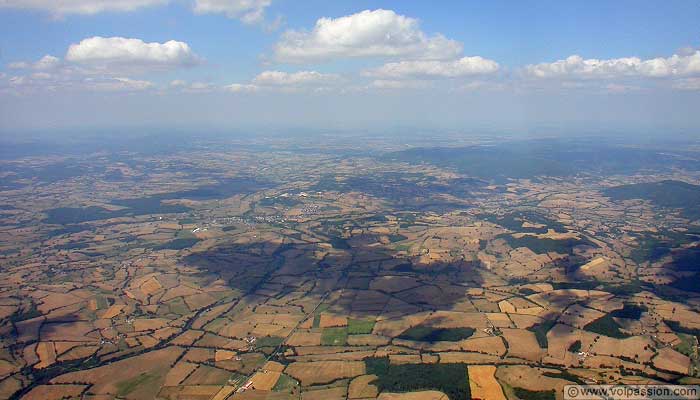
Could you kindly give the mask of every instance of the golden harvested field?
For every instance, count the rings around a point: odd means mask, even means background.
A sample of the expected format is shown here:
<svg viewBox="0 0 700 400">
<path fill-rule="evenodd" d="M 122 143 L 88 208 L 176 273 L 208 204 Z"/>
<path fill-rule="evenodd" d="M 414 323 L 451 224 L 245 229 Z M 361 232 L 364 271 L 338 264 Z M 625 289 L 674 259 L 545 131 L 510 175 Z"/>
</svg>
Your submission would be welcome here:
<svg viewBox="0 0 700 400">
<path fill-rule="evenodd" d="M 632 337 L 624 339 L 618 339 L 601 336 L 595 342 L 591 348 L 592 353 L 600 355 L 609 355 L 621 358 L 634 359 L 640 362 L 646 362 L 650 360 L 654 353 L 652 349 L 653 342 L 650 338 L 642 337 Z"/>
<path fill-rule="evenodd" d="M 140 287 L 140 288 L 145 294 L 149 296 L 154 294 L 163 288 L 162 287 L 162 286 L 158 280 L 154 277 L 153 277 L 144 282 Z"/>
<path fill-rule="evenodd" d="M 105 319 L 110 319 L 115 317 L 120 314 L 120 312 L 127 306 L 123 305 L 116 304 L 111 306 L 99 317 Z"/>
<path fill-rule="evenodd" d="M 89 357 L 95 353 L 99 350 L 99 346 L 95 345 L 88 346 L 77 346 L 60 355 L 57 359 L 59 361 L 67 361 L 85 358 Z"/>
<path fill-rule="evenodd" d="M 300 381 L 304 386 L 327 383 L 339 379 L 356 377 L 365 373 L 365 366 L 364 362 L 356 361 L 323 361 L 319 362 L 296 362 L 291 364 L 285 369 L 285 373 Z"/>
<path fill-rule="evenodd" d="M 686 356 L 670 348 L 661 348 L 652 361 L 654 366 L 663 370 L 677 373 L 683 375 L 688 374 L 688 370 L 690 366 L 690 359 Z"/>
<path fill-rule="evenodd" d="M 327 313 L 322 313 L 320 317 L 319 327 L 322 328 L 347 326 L 348 321 L 347 317 L 343 316 L 335 315 Z"/>
<path fill-rule="evenodd" d="M 422 391 L 407 393 L 383 393 L 378 396 L 377 400 L 450 400 L 443 392 L 428 390 L 430 391 Z"/>
<path fill-rule="evenodd" d="M 376 322 L 373 333 L 377 335 L 392 337 L 396 337 L 406 330 L 423 322 L 430 314 L 425 312 L 394 319 L 383 319 Z"/>
<path fill-rule="evenodd" d="M 319 389 L 310 391 L 306 391 L 302 393 L 302 400 L 345 400 L 347 397 L 347 391 L 345 387 L 335 387 L 337 388 Z"/>
<path fill-rule="evenodd" d="M 46 297 L 41 298 L 41 304 L 38 305 L 37 309 L 43 313 L 47 313 L 53 310 L 75 304 L 83 301 L 83 299 L 79 297 L 69 293 L 50 293 Z"/>
<path fill-rule="evenodd" d="M 257 390 L 271 390 L 275 385 L 280 377 L 281 373 L 277 371 L 265 370 L 257 372 L 251 379 L 253 389 L 254 388 Z"/>
<path fill-rule="evenodd" d="M 572 383 L 566 380 L 544 376 L 543 373 L 547 372 L 555 374 L 560 372 L 555 369 L 530 367 L 528 366 L 514 365 L 512 366 L 498 366 L 497 370 L 495 375 L 498 381 L 506 384 L 511 387 L 517 387 L 532 391 L 538 391 L 555 390 L 556 393 L 563 393 L 563 386 Z"/>
<path fill-rule="evenodd" d="M 296 331 L 289 338 L 286 343 L 291 346 L 317 346 L 321 345 L 321 332 L 310 332 Z"/>
<path fill-rule="evenodd" d="M 351 399 L 376 398 L 378 394 L 378 388 L 374 385 L 370 384 L 377 379 L 377 375 L 363 375 L 355 378 L 350 382 L 348 390 L 348 398 Z"/>
<path fill-rule="evenodd" d="M 142 331 L 155 330 L 163 327 L 167 325 L 169 320 L 162 318 L 152 318 L 148 319 L 134 319 L 133 326 L 135 331 Z"/>
<path fill-rule="evenodd" d="M 213 367 L 202 364 L 186 378 L 183 384 L 192 386 L 205 385 L 222 385 L 228 382 L 231 375 L 230 372 L 223 369 Z"/>
<path fill-rule="evenodd" d="M 218 361 L 229 360 L 235 357 L 238 353 L 235 352 L 230 350 L 222 350 L 216 349 L 215 352 L 214 361 Z"/>
<path fill-rule="evenodd" d="M 539 361 L 544 352 L 540 347 L 534 333 L 530 331 L 519 329 L 503 329 L 502 331 L 504 339 L 508 342 L 508 347 L 507 352 L 508 356 L 516 357 L 532 361 Z"/>
<path fill-rule="evenodd" d="M 173 346 L 136 356 L 97 368 L 83 371 L 72 372 L 53 379 L 50 383 L 63 383 L 82 382 L 94 384 L 88 391 L 93 394 L 117 394 L 119 385 L 135 380 L 141 382 L 140 376 L 152 377 L 152 380 L 148 380 L 148 384 L 140 385 L 136 389 L 144 389 L 144 395 L 148 394 L 155 396 L 170 366 L 184 350 Z"/>
<path fill-rule="evenodd" d="M 604 313 L 588 307 L 584 307 L 578 304 L 574 304 L 566 309 L 559 318 L 558 322 L 581 329 L 591 322 L 605 315 Z"/>
<path fill-rule="evenodd" d="M 286 366 L 282 364 L 274 361 L 267 361 L 263 367 L 263 370 L 278 372 L 283 372 Z"/>
<path fill-rule="evenodd" d="M 41 342 L 37 344 L 36 352 L 39 358 L 40 362 L 33 367 L 39 369 L 48 367 L 56 362 L 56 354 L 53 342 Z"/>
<path fill-rule="evenodd" d="M 190 346 L 196 341 L 204 335 L 203 331 L 192 330 L 188 330 L 183 333 L 172 340 L 172 344 L 186 346 Z"/>
<path fill-rule="evenodd" d="M 195 400 L 209 400 L 222 390 L 224 388 L 219 385 L 198 385 L 196 386 L 183 386 L 165 387 L 158 393 L 158 397 L 168 399 L 178 400 L 182 399 Z"/>
<path fill-rule="evenodd" d="M 236 388 L 232 386 L 224 386 L 217 392 L 215 396 L 210 399 L 211 400 L 226 400 L 231 394 L 235 392 Z"/>
<path fill-rule="evenodd" d="M 470 388 L 472 399 L 487 400 L 507 400 L 500 385 L 496 380 L 494 375 L 496 371 L 496 367 L 491 365 L 470 365 L 468 368 L 468 372 Z"/>
<path fill-rule="evenodd" d="M 465 351 L 481 352 L 500 356 L 506 353 L 506 347 L 500 337 L 492 336 L 486 336 L 488 337 L 474 338 L 467 339 L 459 342 L 460 348 Z"/>
<path fill-rule="evenodd" d="M 166 386 L 177 386 L 195 370 L 198 368 L 198 365 L 196 364 L 184 361 L 180 361 L 173 368 L 169 370 L 165 377 L 163 385 Z"/>
<path fill-rule="evenodd" d="M 192 310 L 195 310 L 206 307 L 214 303 L 216 300 L 214 297 L 206 293 L 199 293 L 188 296 L 184 297 L 185 304 Z"/>
<path fill-rule="evenodd" d="M 78 399 L 87 386 L 84 385 L 79 385 L 67 384 L 65 385 L 41 385 L 34 388 L 21 399 L 26 400 L 61 400 L 74 397 Z"/>
</svg>

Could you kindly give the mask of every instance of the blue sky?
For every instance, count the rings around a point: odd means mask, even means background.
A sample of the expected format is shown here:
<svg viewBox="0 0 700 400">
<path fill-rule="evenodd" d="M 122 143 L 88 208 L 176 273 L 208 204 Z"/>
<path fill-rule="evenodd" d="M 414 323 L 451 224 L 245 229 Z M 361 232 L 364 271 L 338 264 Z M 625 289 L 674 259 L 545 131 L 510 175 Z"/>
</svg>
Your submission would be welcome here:
<svg viewBox="0 0 700 400">
<path fill-rule="evenodd" d="M 205 125 L 222 128 L 266 126 L 316 127 L 431 126 L 470 130 L 486 126 L 496 129 L 529 130 L 544 126 L 573 130 L 637 130 L 641 128 L 695 132 L 700 122 L 693 109 L 700 106 L 700 12 L 698 1 L 550 1 L 428 2 L 424 1 L 206 0 L 8 0 L 0 3 L 0 129 L 4 131 L 82 127 Z"/>
</svg>

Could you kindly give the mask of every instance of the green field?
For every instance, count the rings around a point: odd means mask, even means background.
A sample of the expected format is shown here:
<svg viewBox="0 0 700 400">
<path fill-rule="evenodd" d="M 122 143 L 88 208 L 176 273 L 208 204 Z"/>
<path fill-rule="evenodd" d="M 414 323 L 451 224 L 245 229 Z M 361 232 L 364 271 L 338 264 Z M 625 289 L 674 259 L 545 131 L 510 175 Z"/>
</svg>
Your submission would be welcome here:
<svg viewBox="0 0 700 400">
<path fill-rule="evenodd" d="M 117 396 L 123 397 L 134 391 L 137 387 L 141 385 L 150 383 L 156 380 L 159 376 L 143 373 L 138 376 L 134 378 L 128 380 L 122 381 L 116 384 L 117 392 Z"/>
<path fill-rule="evenodd" d="M 299 384 L 297 381 L 288 375 L 282 374 L 272 390 L 274 391 L 291 393 Z"/>
<path fill-rule="evenodd" d="M 329 308 L 329 304 L 320 304 L 315 311 L 314 316 L 313 324 L 313 328 L 319 328 L 320 320 L 320 315 Z"/>
<path fill-rule="evenodd" d="M 284 340 L 284 338 L 272 336 L 268 336 L 266 337 L 262 337 L 257 339 L 255 343 L 256 348 L 271 347 L 276 347 L 280 345 L 281 345 Z"/>
<path fill-rule="evenodd" d="M 347 332 L 349 335 L 360 334 L 370 334 L 374 328 L 375 322 L 374 320 L 366 320 L 352 319 L 348 319 L 348 323 Z"/>
<path fill-rule="evenodd" d="M 548 348 L 547 334 L 552 327 L 556 326 L 556 321 L 551 320 L 547 320 L 539 324 L 534 325 L 527 329 L 535 333 L 536 339 L 541 348 Z"/>
<path fill-rule="evenodd" d="M 524 400 L 552 400 L 556 399 L 554 390 L 548 391 L 532 391 L 522 388 L 514 387 L 513 390 L 515 394 L 519 399 Z"/>
<path fill-rule="evenodd" d="M 179 250 L 191 247 L 200 241 L 196 238 L 178 238 L 173 240 L 153 247 L 154 250 Z"/>
<path fill-rule="evenodd" d="M 694 336 L 687 334 L 681 333 L 677 333 L 677 335 L 681 341 L 678 345 L 674 346 L 674 349 L 683 354 L 687 356 L 692 357 L 696 354 L 694 350 L 697 342 Z"/>
<path fill-rule="evenodd" d="M 378 379 L 373 384 L 377 385 L 381 392 L 404 392 L 424 390 L 437 390 L 446 394 L 450 400 L 466 400 L 471 399 L 468 372 L 465 364 L 414 364 L 390 365 L 388 357 L 379 358 L 374 357 L 365 359 L 367 374 L 377 375 Z"/>
<path fill-rule="evenodd" d="M 339 327 L 335 328 L 324 328 L 322 332 L 321 341 L 321 345 L 332 346 L 342 346 L 347 344 L 348 330 L 346 327 Z"/>
<path fill-rule="evenodd" d="M 584 326 L 584 329 L 592 332 L 615 338 L 626 338 L 630 336 L 620 330 L 620 326 L 613 318 L 610 314 L 606 314 L 606 315 L 591 322 Z"/>
</svg>

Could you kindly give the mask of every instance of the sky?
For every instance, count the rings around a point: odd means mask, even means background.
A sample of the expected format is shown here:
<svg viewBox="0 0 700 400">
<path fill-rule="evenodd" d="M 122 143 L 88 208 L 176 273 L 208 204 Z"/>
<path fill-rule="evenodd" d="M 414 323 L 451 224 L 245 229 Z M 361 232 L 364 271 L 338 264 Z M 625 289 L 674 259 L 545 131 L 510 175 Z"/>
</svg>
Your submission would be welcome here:
<svg viewBox="0 0 700 400">
<path fill-rule="evenodd" d="M 700 134 L 700 6 L 698 0 L 650 1 L 478 1 L 250 0 L 0 0 L 0 130 L 5 135 L 18 135 L 27 130 L 56 131 L 75 129 L 157 128 L 243 130 L 267 129 L 396 130 L 445 129 L 468 132 L 492 131 L 574 133 L 599 132 L 656 133 L 663 135 Z"/>
</svg>

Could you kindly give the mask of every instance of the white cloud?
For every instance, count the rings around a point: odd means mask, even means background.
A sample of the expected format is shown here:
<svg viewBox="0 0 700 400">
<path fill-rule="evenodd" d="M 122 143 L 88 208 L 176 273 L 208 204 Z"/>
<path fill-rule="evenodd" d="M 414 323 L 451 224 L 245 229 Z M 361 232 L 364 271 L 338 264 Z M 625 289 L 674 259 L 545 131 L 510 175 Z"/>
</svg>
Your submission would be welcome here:
<svg viewBox="0 0 700 400">
<path fill-rule="evenodd" d="M 18 94 L 42 90 L 92 90 L 115 91 L 142 91 L 156 87 L 153 82 L 134 78 L 130 73 L 142 73 L 192 65 L 200 61 L 187 44 L 182 42 L 170 41 L 163 43 L 146 43 L 141 40 L 116 37 L 110 38 L 92 37 L 70 46 L 63 60 L 54 56 L 46 55 L 36 62 L 16 62 L 9 65 L 11 68 L 23 70 L 21 74 L 8 81 L 10 86 L 17 89 Z M 187 86 L 187 90 L 203 92 L 212 89 L 208 84 L 194 83 Z M 170 86 L 177 86 L 175 81 Z"/>
<path fill-rule="evenodd" d="M 55 17 L 60 18 L 67 15 L 92 15 L 107 12 L 129 12 L 144 8 L 165 5 L 171 3 L 171 0 L 0 0 L 0 8 L 6 8 L 41 11 L 49 13 Z M 247 24 L 256 23 L 263 21 L 266 8 L 271 5 L 272 0 L 193 0 L 193 11 L 197 14 L 219 13 L 231 18 L 238 19 Z M 270 27 L 273 29 L 280 22 L 275 20 Z"/>
<path fill-rule="evenodd" d="M 169 86 L 175 88 L 179 88 L 187 86 L 187 82 L 183 80 L 174 80 L 170 82 Z"/>
<path fill-rule="evenodd" d="M 682 55 L 673 55 L 667 58 L 656 58 L 644 60 L 637 57 L 631 57 L 611 59 L 584 59 L 580 56 L 576 55 L 550 63 L 543 63 L 525 66 L 524 70 L 527 75 L 538 78 L 606 78 L 629 77 L 663 77 L 684 76 L 696 74 L 700 74 L 700 51 L 696 51 Z"/>
<path fill-rule="evenodd" d="M 326 74 L 315 71 L 300 71 L 292 73 L 277 71 L 264 71 L 256 76 L 250 83 L 237 83 L 225 86 L 224 89 L 231 92 L 254 92 L 263 90 L 270 91 L 295 92 L 302 90 L 325 91 L 329 90 L 341 81 L 340 76 L 335 74 Z"/>
<path fill-rule="evenodd" d="M 62 63 L 60 59 L 54 56 L 46 55 L 43 57 L 32 66 L 33 69 L 40 70 L 52 70 L 58 68 Z"/>
<path fill-rule="evenodd" d="M 496 73 L 499 69 L 499 64 L 495 61 L 483 58 L 479 56 L 466 57 L 453 61 L 419 60 L 388 63 L 374 70 L 365 71 L 363 75 L 376 77 L 396 79 L 412 77 L 437 78 L 453 78 L 474 75 Z"/>
<path fill-rule="evenodd" d="M 168 42 L 164 44 L 152 43 L 148 44 L 136 39 L 110 38 L 90 38 L 70 47 L 65 60 L 47 54 L 36 62 L 18 62 L 10 64 L 11 68 L 24 70 L 24 74 L 12 77 L 8 82 L 11 87 L 16 89 L 15 93 L 20 94 L 41 91 L 73 90 L 124 91 L 142 91 L 156 87 L 153 82 L 124 76 L 119 72 L 133 70 L 139 72 L 144 71 L 144 67 L 155 68 L 188 63 L 194 56 L 186 44 L 178 42 Z M 129 64 L 122 68 L 121 63 Z"/>
<path fill-rule="evenodd" d="M 508 82 L 489 80 L 486 81 L 482 80 L 476 80 L 457 87 L 452 90 L 459 92 L 493 91 L 512 90 L 515 88 Z"/>
<path fill-rule="evenodd" d="M 209 90 L 212 86 L 211 84 L 204 82 L 194 82 L 190 85 L 190 89 L 193 90 Z"/>
<path fill-rule="evenodd" d="M 215 13 L 225 14 L 229 18 L 239 19 L 245 23 L 256 23 L 261 22 L 264 18 L 265 9 L 271 4 L 271 0 L 195 0 L 194 8 L 194 12 L 198 14 Z"/>
<path fill-rule="evenodd" d="M 313 85 L 330 83 L 339 79 L 339 76 L 334 74 L 325 74 L 314 71 L 301 71 L 293 73 L 289 73 L 278 71 L 264 71 L 254 78 L 252 83 L 259 86 L 292 86 Z"/>
<path fill-rule="evenodd" d="M 284 33 L 281 40 L 275 47 L 275 56 L 279 61 L 292 62 L 305 62 L 354 57 L 397 57 L 417 59 L 451 59 L 459 56 L 463 48 L 459 42 L 448 39 L 440 34 L 429 36 L 420 30 L 418 20 L 397 14 L 393 11 L 380 9 L 372 11 L 368 10 L 338 18 L 319 18 L 311 32 L 289 30 Z"/>
<path fill-rule="evenodd" d="M 237 84 L 233 84 L 225 86 L 224 89 L 228 91 L 236 93 L 243 92 L 254 92 L 259 90 L 259 87 L 255 85 L 251 84 L 239 84 L 235 83 Z"/>
<path fill-rule="evenodd" d="M 181 92 L 194 93 L 199 93 L 210 92 L 216 89 L 215 86 L 210 83 L 204 82 L 194 82 L 190 83 L 186 81 L 182 80 L 172 80 L 168 86 L 171 89 L 175 89 L 183 91 Z"/>
<path fill-rule="evenodd" d="M 0 8 L 9 8 L 34 10 L 48 12 L 54 15 L 59 16 L 70 14 L 80 14 L 87 15 L 96 14 L 102 12 L 127 12 L 146 7 L 166 4 L 169 0 L 0 0 Z"/>
<path fill-rule="evenodd" d="M 57 68 L 61 66 L 63 62 L 58 58 L 50 55 L 46 55 L 39 60 L 33 63 L 23 62 L 18 62 L 10 63 L 7 67 L 14 69 L 30 69 L 42 71 L 52 70 Z"/>
<path fill-rule="evenodd" d="M 146 43 L 139 39 L 116 37 L 105 38 L 97 36 L 85 39 L 79 43 L 70 45 L 65 58 L 69 62 L 106 69 L 115 69 L 169 68 L 195 65 L 202 60 L 193 52 L 187 43 L 171 40 L 164 43 Z"/>
<path fill-rule="evenodd" d="M 430 86 L 429 82 L 416 80 L 393 80 L 379 79 L 371 82 L 369 86 L 370 88 L 383 89 L 393 89 L 397 90 L 402 89 L 422 89 L 427 88 Z"/>
<path fill-rule="evenodd" d="M 141 91 L 153 88 L 155 86 L 152 82 L 143 80 L 136 80 L 128 78 L 118 77 L 114 78 L 104 78 L 100 79 L 92 78 L 88 78 L 83 81 L 83 85 L 88 89 L 102 91 Z"/>
<path fill-rule="evenodd" d="M 154 83 L 144 80 L 139 80 L 123 77 L 97 76 L 87 76 L 60 71 L 55 74 L 51 74 L 44 72 L 38 72 L 23 76 L 14 76 L 7 81 L 15 94 L 23 94 L 46 91 L 99 91 L 122 92 L 144 91 L 155 87 Z"/>
</svg>

